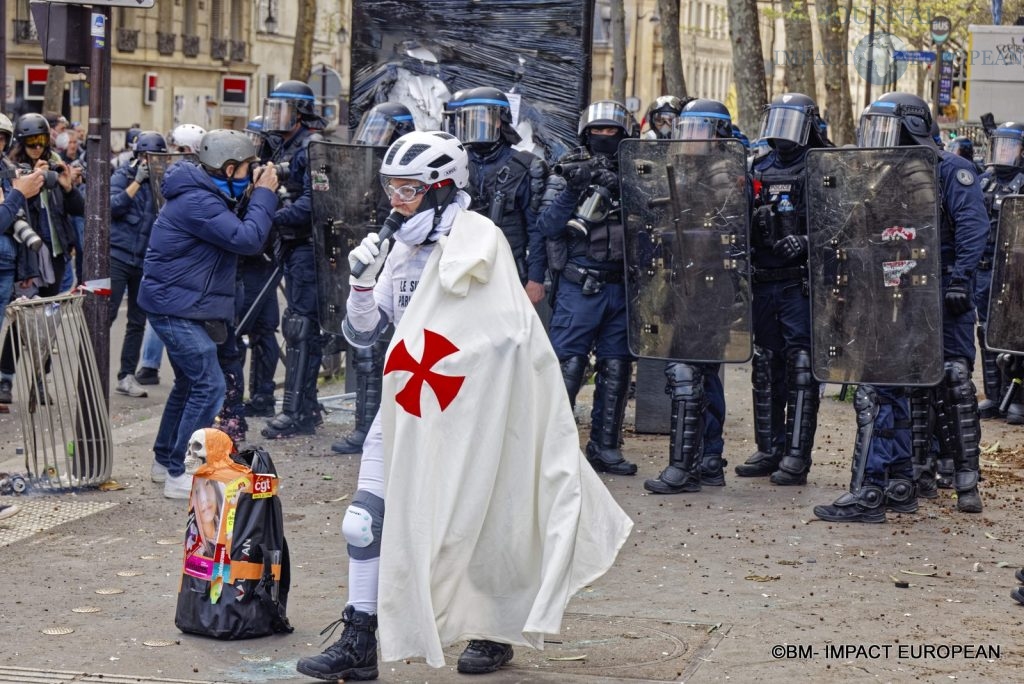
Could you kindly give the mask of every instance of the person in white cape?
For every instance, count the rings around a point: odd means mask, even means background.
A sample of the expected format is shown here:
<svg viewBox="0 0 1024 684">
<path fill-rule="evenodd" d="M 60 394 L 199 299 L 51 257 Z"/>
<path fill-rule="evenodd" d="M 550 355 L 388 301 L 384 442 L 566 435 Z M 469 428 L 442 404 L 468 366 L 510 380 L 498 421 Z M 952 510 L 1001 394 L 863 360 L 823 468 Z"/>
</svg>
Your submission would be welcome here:
<svg viewBox="0 0 1024 684">
<path fill-rule="evenodd" d="M 555 353 L 520 283 L 511 251 L 500 230 L 487 218 L 467 210 L 468 161 L 462 143 L 444 132 L 412 132 L 392 143 L 379 172 L 394 209 L 381 232 L 394 234 L 394 249 L 377 234 L 371 234 L 348 256 L 353 274 L 343 330 L 350 344 L 367 347 L 393 321 L 396 327 L 386 360 L 382 406 L 364 443 L 357 490 L 342 525 L 349 552 L 349 598 L 339 623 L 345 624 L 341 638 L 320 654 L 298 660 L 297 671 L 322 680 L 366 680 L 378 677 L 376 629 L 379 621 L 381 657 L 385 662 L 418 657 L 435 667 L 444 666 L 443 647 L 469 639 L 457 665 L 460 673 L 479 674 L 496 671 L 512 658 L 514 644 L 542 648 L 545 635 L 557 634 L 569 598 L 608 571 L 633 525 L 584 458 Z M 388 504 L 387 533 L 382 535 L 386 500 Z"/>
</svg>

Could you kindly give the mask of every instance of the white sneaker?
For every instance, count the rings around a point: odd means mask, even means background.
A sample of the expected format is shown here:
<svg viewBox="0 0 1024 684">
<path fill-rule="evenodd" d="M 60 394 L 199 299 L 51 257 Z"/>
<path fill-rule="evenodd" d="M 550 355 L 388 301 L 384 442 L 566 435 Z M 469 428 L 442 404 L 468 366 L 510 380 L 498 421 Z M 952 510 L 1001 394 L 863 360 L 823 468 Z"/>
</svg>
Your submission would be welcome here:
<svg viewBox="0 0 1024 684">
<path fill-rule="evenodd" d="M 162 483 L 166 481 L 168 476 L 168 472 L 167 468 L 158 462 L 154 462 L 151 468 L 151 481 L 157 483 Z"/>
<path fill-rule="evenodd" d="M 186 499 L 190 498 L 193 476 L 187 473 L 181 475 L 177 476 L 168 475 L 164 484 L 164 497 L 174 499 Z"/>
<path fill-rule="evenodd" d="M 148 393 L 137 381 L 134 375 L 128 374 L 118 381 L 116 388 L 116 392 L 135 398 L 143 398 L 148 397 Z"/>
<path fill-rule="evenodd" d="M 4 504 L 0 506 L 0 521 L 11 517 L 17 514 L 21 510 L 19 506 L 15 504 Z"/>
</svg>

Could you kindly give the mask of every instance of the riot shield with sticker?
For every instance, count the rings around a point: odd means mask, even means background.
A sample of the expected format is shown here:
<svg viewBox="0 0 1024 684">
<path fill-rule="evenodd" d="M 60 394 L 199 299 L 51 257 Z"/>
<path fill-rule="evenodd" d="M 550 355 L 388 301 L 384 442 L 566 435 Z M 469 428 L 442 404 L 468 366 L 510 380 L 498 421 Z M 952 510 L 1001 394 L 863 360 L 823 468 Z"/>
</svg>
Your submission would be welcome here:
<svg viewBox="0 0 1024 684">
<path fill-rule="evenodd" d="M 943 369 L 939 204 L 936 151 L 921 145 L 880 149 L 811 149 L 806 159 L 813 373 L 820 382 L 929 386 L 941 381 Z"/>
<path fill-rule="evenodd" d="M 621 202 L 625 233 L 626 282 L 629 346 L 637 356 L 701 362 L 746 362 L 752 355 L 751 301 L 748 274 L 748 237 L 751 194 L 747 178 L 745 149 L 738 140 L 682 141 L 677 140 L 624 140 L 619 147 Z"/>
<path fill-rule="evenodd" d="M 308 149 L 312 196 L 312 216 L 320 325 L 326 331 L 340 335 L 349 288 L 348 253 L 371 232 L 376 232 L 391 209 L 379 180 L 379 171 L 386 148 L 315 141 L 310 143 Z"/>
<path fill-rule="evenodd" d="M 150 171 L 150 183 L 153 193 L 155 203 L 158 211 L 163 207 L 166 201 L 162 193 L 162 182 L 167 169 L 170 165 L 179 161 L 185 160 L 191 163 L 198 163 L 198 156 L 194 153 L 171 152 L 167 153 L 147 152 Z"/>
<path fill-rule="evenodd" d="M 993 268 L 986 336 L 986 343 L 989 349 L 1024 355 L 1024 195 L 1014 195 L 1003 199 L 1000 212 L 996 245 L 996 252 Z"/>
</svg>

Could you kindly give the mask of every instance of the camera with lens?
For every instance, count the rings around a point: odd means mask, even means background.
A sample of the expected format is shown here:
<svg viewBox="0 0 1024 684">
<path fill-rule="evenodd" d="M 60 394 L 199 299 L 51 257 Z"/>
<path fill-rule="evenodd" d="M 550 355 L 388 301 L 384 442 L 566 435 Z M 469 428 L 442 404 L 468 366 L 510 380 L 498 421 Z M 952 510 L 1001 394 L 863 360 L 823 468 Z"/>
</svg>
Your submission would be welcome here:
<svg viewBox="0 0 1024 684">
<path fill-rule="evenodd" d="M 24 210 L 20 210 L 17 214 L 14 222 L 9 230 L 10 235 L 18 242 L 34 252 L 38 252 L 41 248 L 43 244 L 43 240 L 27 221 Z"/>
<path fill-rule="evenodd" d="M 44 188 L 48 190 L 55 189 L 59 183 L 59 175 L 65 168 L 61 165 L 51 165 L 50 169 L 42 172 L 44 176 Z M 23 172 L 23 176 L 31 173 L 35 170 L 32 165 L 25 163 L 21 163 L 18 168 Z"/>
<path fill-rule="evenodd" d="M 81 181 L 84 183 L 86 180 L 86 168 L 81 160 L 76 159 L 69 164 L 72 168 L 76 168 L 81 169 Z"/>
</svg>

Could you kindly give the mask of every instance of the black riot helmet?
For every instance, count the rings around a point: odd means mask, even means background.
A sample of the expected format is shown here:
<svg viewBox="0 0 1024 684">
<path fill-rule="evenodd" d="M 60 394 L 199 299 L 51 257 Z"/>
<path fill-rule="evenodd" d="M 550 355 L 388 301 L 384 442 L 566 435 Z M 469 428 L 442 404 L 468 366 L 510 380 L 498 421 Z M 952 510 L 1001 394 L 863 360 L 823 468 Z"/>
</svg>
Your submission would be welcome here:
<svg viewBox="0 0 1024 684">
<path fill-rule="evenodd" d="M 762 123 L 759 139 L 766 139 L 773 148 L 781 150 L 794 147 L 820 147 L 826 145 L 822 132 L 820 115 L 817 105 L 811 97 L 801 93 L 783 93 L 773 98 L 771 103 L 764 107 Z"/>
<path fill-rule="evenodd" d="M 319 119 L 316 113 L 316 99 L 310 85 L 297 80 L 289 80 L 278 83 L 264 101 L 262 114 L 263 118 L 263 128 L 265 132 L 290 132 L 298 121 L 315 121 Z"/>
<path fill-rule="evenodd" d="M 1013 168 L 1024 168 L 1024 123 L 1010 121 L 1001 125 L 993 131 L 989 143 L 989 149 L 986 161 L 986 166 L 993 166 L 997 170 L 1009 170 Z"/>
<path fill-rule="evenodd" d="M 376 105 L 364 113 L 352 139 L 352 144 L 372 146 L 388 146 L 403 135 L 416 129 L 413 116 L 409 109 L 400 103 L 387 102 Z"/>
<path fill-rule="evenodd" d="M 578 134 L 580 144 L 588 147 L 593 154 L 601 154 L 609 156 L 617 154 L 618 146 L 622 139 L 639 136 L 639 127 L 632 115 L 621 103 L 609 99 L 592 103 L 581 113 Z M 589 132 L 594 128 L 610 128 L 611 126 L 620 130 L 613 136 L 594 136 Z"/>
<path fill-rule="evenodd" d="M 945 149 L 950 152 L 973 162 L 974 160 L 974 145 L 972 139 L 965 137 L 960 137 L 953 140 Z"/>
<path fill-rule="evenodd" d="M 50 128 L 47 120 L 42 114 L 34 113 L 25 113 L 16 120 L 14 128 L 14 137 L 19 141 L 23 141 L 28 138 L 40 135 L 50 136 Z"/>
<path fill-rule="evenodd" d="M 891 92 L 884 94 L 871 104 L 862 114 L 858 134 L 858 146 L 863 147 L 891 147 L 911 145 L 921 145 L 936 146 L 932 131 L 934 125 L 929 106 L 923 99 L 909 93 Z"/>
<path fill-rule="evenodd" d="M 667 139 L 673 137 L 673 129 L 680 114 L 688 100 L 692 102 L 692 98 L 687 98 L 687 101 L 672 95 L 664 95 L 657 98 L 650 104 L 644 117 L 644 121 L 648 127 L 649 132 L 653 132 L 657 139 Z"/>
<path fill-rule="evenodd" d="M 733 127 L 730 113 L 723 103 L 710 99 L 694 99 L 684 107 L 675 124 L 673 137 L 677 139 L 690 140 L 725 139 L 733 137 Z"/>
<path fill-rule="evenodd" d="M 498 89 L 491 87 L 478 87 L 457 91 L 447 103 L 444 115 L 446 130 L 467 145 L 491 146 L 502 140 L 513 146 L 522 140 L 512 125 L 512 108 L 507 95 Z"/>
<path fill-rule="evenodd" d="M 135 151 L 136 157 L 139 153 L 150 152 L 167 152 L 167 145 L 164 136 L 156 131 L 142 131 L 136 139 Z"/>
</svg>

